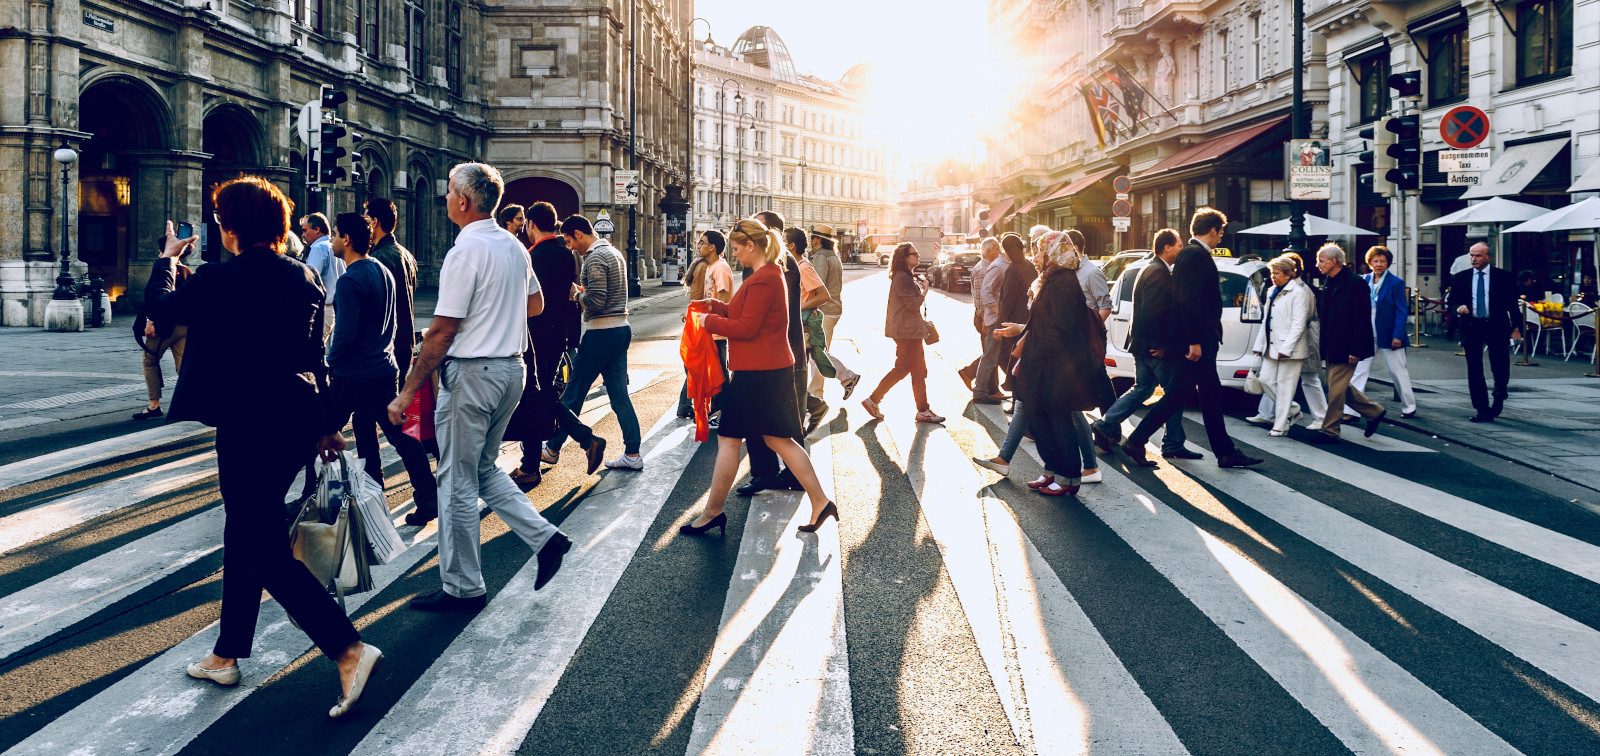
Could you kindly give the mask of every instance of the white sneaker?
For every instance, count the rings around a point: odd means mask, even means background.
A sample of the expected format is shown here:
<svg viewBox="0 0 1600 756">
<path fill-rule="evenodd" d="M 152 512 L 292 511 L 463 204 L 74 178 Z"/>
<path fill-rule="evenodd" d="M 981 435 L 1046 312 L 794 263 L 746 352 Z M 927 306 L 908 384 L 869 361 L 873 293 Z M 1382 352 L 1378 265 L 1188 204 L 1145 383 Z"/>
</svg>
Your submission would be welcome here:
<svg viewBox="0 0 1600 756">
<path fill-rule="evenodd" d="M 617 458 L 606 462 L 605 465 L 608 469 L 641 470 L 644 468 L 643 456 L 623 454 Z"/>
<path fill-rule="evenodd" d="M 1257 425 L 1270 425 L 1274 422 L 1273 418 L 1270 418 L 1259 415 L 1253 415 L 1245 419 L 1246 422 Z"/>
<path fill-rule="evenodd" d="M 1103 482 L 1103 473 L 1098 470 L 1091 474 L 1086 474 L 1081 476 L 1080 480 L 1082 484 L 1099 483 Z"/>
<path fill-rule="evenodd" d="M 973 457 L 972 459 L 975 464 L 995 472 L 1003 476 L 1009 476 L 1009 464 L 996 462 L 991 459 Z"/>
</svg>

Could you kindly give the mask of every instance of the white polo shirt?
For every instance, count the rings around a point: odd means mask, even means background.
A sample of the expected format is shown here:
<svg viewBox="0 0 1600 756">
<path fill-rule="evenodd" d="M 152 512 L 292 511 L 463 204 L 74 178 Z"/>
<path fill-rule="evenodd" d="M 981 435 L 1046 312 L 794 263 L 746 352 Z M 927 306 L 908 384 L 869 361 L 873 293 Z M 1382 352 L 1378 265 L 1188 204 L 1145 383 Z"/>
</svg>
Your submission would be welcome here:
<svg viewBox="0 0 1600 756">
<path fill-rule="evenodd" d="M 527 298 L 541 290 L 528 254 L 516 237 L 489 218 L 470 223 L 461 229 L 454 246 L 447 253 L 440 272 L 438 301 L 434 310 L 435 315 L 463 319 L 460 328 L 448 351 L 448 357 L 461 359 L 520 356 L 527 346 Z"/>
</svg>

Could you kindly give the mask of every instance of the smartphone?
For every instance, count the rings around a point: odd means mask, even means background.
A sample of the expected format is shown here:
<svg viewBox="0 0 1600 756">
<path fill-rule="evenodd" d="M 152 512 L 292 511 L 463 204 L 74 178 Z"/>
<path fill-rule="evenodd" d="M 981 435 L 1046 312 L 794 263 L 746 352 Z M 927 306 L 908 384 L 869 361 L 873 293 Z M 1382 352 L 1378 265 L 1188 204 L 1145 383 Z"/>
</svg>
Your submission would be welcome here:
<svg viewBox="0 0 1600 756">
<path fill-rule="evenodd" d="M 186 239 L 194 236 L 193 225 L 188 222 L 178 222 L 176 229 L 176 237 L 179 239 Z"/>
</svg>

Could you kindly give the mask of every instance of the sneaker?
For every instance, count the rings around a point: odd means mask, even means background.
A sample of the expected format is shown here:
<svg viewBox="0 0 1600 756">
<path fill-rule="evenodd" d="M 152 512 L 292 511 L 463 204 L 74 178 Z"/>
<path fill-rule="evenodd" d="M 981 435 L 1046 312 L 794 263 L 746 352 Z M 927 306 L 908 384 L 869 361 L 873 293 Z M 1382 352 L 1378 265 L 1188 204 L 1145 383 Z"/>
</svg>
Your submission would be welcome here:
<svg viewBox="0 0 1600 756">
<path fill-rule="evenodd" d="M 1009 476 L 1009 463 L 996 462 L 992 459 L 978 458 L 975 457 L 971 459 L 975 464 L 995 472 L 1002 476 Z"/>
<path fill-rule="evenodd" d="M 545 464 L 554 465 L 558 463 L 559 459 L 559 453 L 553 450 L 545 443 L 541 443 L 540 461 Z"/>
<path fill-rule="evenodd" d="M 870 397 L 862 401 L 862 406 L 875 421 L 882 421 L 885 419 L 880 410 L 877 402 Z"/>
<path fill-rule="evenodd" d="M 131 416 L 134 420 L 146 420 L 160 418 L 164 415 L 163 410 L 158 407 L 153 409 L 147 409 Z"/>
<path fill-rule="evenodd" d="M 1272 425 L 1275 419 L 1259 415 L 1254 415 L 1249 417 L 1245 418 L 1246 422 L 1257 425 Z"/>
<path fill-rule="evenodd" d="M 1094 483 L 1103 483 L 1103 473 L 1097 469 L 1095 472 L 1087 474 L 1081 475 L 1081 483 L 1085 484 Z"/>
<path fill-rule="evenodd" d="M 644 469 L 644 464 L 642 456 L 635 454 L 633 455 L 625 454 L 606 462 L 605 465 L 608 469 L 632 470 L 636 471 Z"/>
<path fill-rule="evenodd" d="M 918 413 L 915 418 L 916 422 L 925 423 L 940 424 L 945 422 L 946 418 L 936 414 L 930 410 L 926 410 Z"/>
<path fill-rule="evenodd" d="M 860 373 L 854 373 L 847 379 L 841 381 L 841 385 L 844 390 L 843 399 L 847 402 L 861 379 Z"/>
</svg>

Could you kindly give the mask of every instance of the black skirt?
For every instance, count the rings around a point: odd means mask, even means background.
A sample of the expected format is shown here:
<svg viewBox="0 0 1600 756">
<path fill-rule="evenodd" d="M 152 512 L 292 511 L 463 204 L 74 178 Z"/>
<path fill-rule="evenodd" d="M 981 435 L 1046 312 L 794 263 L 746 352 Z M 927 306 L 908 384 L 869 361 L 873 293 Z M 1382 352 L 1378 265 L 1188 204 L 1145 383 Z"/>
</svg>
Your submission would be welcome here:
<svg viewBox="0 0 1600 756">
<path fill-rule="evenodd" d="M 751 371 L 733 371 L 721 394 L 721 417 L 717 435 L 722 437 L 744 439 L 763 436 L 799 438 L 802 430 L 799 419 L 799 403 L 795 393 L 794 370 L 791 366 L 776 369 Z"/>
</svg>

